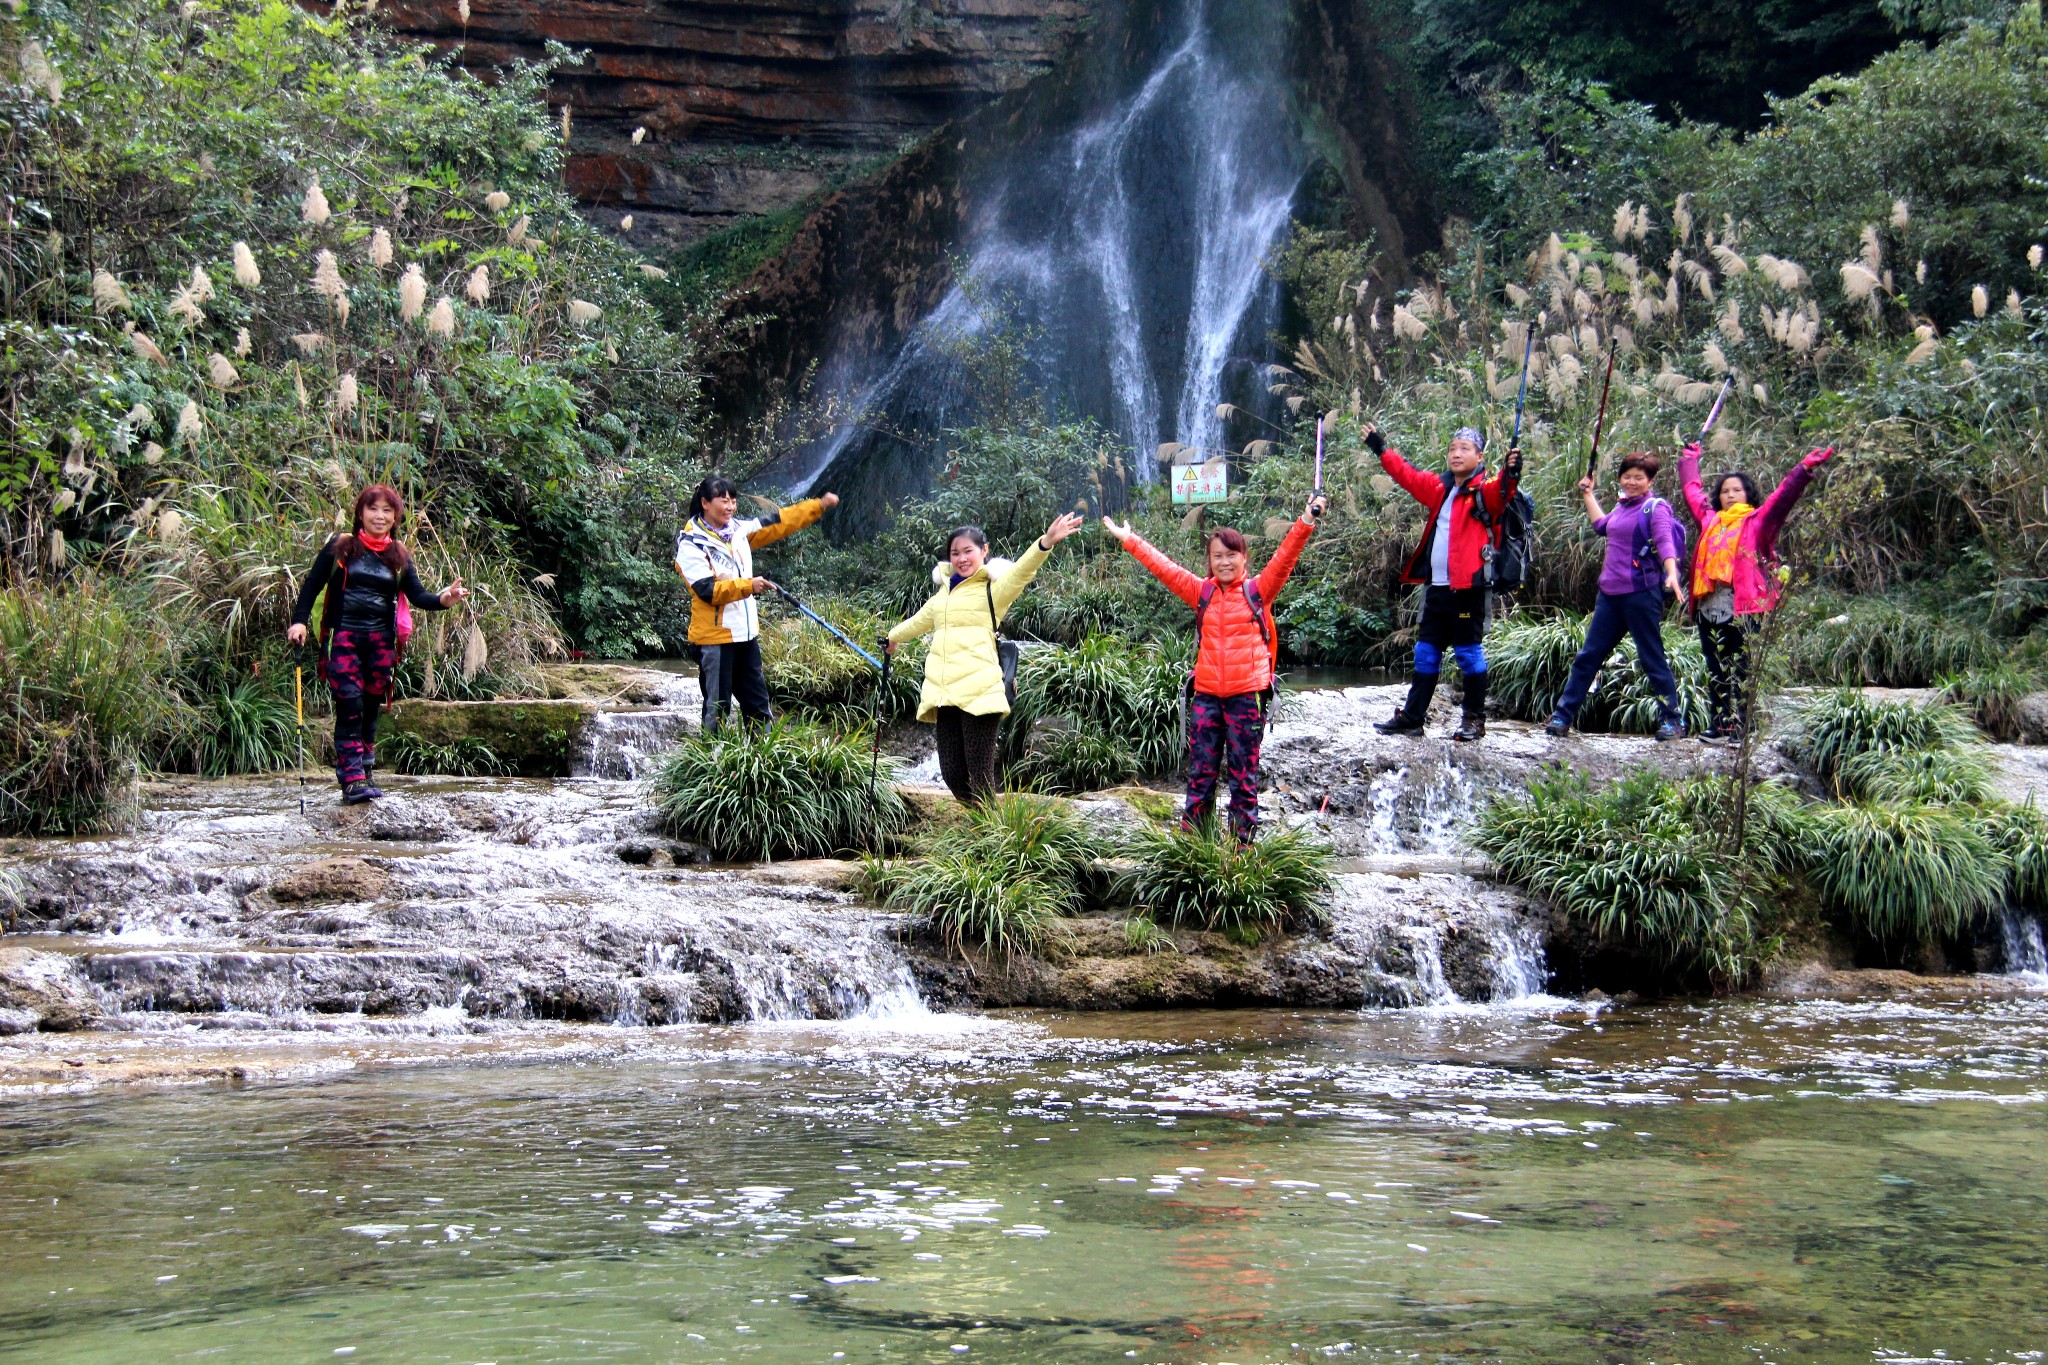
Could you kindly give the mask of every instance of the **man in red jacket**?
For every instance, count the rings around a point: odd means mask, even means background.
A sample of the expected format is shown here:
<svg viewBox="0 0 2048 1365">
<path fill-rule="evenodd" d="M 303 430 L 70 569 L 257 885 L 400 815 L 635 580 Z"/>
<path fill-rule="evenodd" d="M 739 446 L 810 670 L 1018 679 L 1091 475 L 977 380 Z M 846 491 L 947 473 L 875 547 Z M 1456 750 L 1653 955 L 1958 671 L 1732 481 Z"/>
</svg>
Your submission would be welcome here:
<svg viewBox="0 0 2048 1365">
<path fill-rule="evenodd" d="M 1425 507 L 1425 534 L 1404 568 L 1402 582 L 1426 587 L 1408 699 L 1391 719 L 1374 727 L 1387 735 L 1422 734 L 1446 647 L 1454 653 L 1464 678 L 1463 716 L 1452 738 L 1475 742 L 1484 736 L 1487 669 L 1482 644 L 1487 618 L 1495 530 L 1517 490 L 1521 473 L 1521 451 L 1510 447 L 1501 475 L 1484 478 L 1484 434 L 1474 427 L 1461 427 L 1454 433 L 1446 457 L 1447 472 L 1441 475 L 1418 470 L 1387 445 L 1375 427 L 1368 425 L 1364 438 L 1390 477 Z"/>
</svg>

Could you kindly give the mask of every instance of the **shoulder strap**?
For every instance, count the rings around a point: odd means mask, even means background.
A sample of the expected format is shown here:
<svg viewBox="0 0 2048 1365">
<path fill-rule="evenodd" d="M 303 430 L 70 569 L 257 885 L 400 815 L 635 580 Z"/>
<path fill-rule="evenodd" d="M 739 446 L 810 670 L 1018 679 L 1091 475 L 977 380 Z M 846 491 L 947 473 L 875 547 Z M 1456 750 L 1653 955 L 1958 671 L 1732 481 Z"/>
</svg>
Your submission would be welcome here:
<svg viewBox="0 0 2048 1365">
<path fill-rule="evenodd" d="M 1198 639 L 1217 585 L 1213 578 L 1205 578 L 1200 585 L 1198 601 L 1195 609 Z"/>
<path fill-rule="evenodd" d="M 993 602 L 992 580 L 986 577 L 984 583 L 991 622 L 992 635 L 1000 637 L 1000 629 Z"/>
</svg>

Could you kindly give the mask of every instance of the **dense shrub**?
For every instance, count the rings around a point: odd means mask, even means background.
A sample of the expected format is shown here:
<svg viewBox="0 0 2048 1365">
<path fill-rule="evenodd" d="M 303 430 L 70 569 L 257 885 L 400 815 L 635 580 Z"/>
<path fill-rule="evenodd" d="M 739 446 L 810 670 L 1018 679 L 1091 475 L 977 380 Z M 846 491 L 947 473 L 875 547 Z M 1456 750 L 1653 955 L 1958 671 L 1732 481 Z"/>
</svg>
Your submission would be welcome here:
<svg viewBox="0 0 2048 1365">
<path fill-rule="evenodd" d="M 1184 760 L 1185 742 L 1180 697 L 1191 659 L 1182 649 L 1146 650 L 1116 636 L 1097 636 L 1077 646 L 1026 650 L 1020 663 L 1017 702 L 1003 724 L 1001 738 L 1005 753 L 1013 762 L 1022 757 L 1039 720 L 1056 720 L 1069 730 L 1091 736 L 1091 762 L 1105 763 L 1113 746 L 1126 750 L 1141 773 L 1169 773 Z"/>
<path fill-rule="evenodd" d="M 1978 829 L 1990 847 L 2004 852 L 2008 865 L 2007 899 L 2012 905 L 2048 910 L 2048 818 L 2030 802 L 2024 805 L 1994 805 L 1979 813 Z"/>
<path fill-rule="evenodd" d="M 776 706 L 849 729 L 872 725 L 876 709 L 879 677 L 875 667 L 814 623 L 791 610 L 764 619 L 760 647 L 771 700 Z M 918 640 L 900 648 L 888 662 L 889 692 L 880 702 L 881 722 L 885 727 L 914 717 L 921 685 L 925 643 Z M 878 641 L 890 622 L 848 599 L 832 598 L 805 602 L 878 659 L 883 655 Z M 776 603 L 762 599 L 771 611 Z"/>
<path fill-rule="evenodd" d="M 1252 942 L 1265 933 L 1319 929 L 1328 921 L 1326 897 L 1331 884 L 1331 850 L 1304 827 L 1268 832 L 1251 845 L 1240 847 L 1235 839 L 1220 832 L 1213 820 L 1193 830 L 1175 822 L 1145 827 L 1134 836 L 1129 852 L 1137 865 L 1121 877 L 1118 890 L 1143 915 L 1164 924 L 1218 931 Z"/>
<path fill-rule="evenodd" d="M 1795 682 L 1827 686 L 1926 687 L 1948 674 L 1975 669 L 1991 657 L 1992 644 L 1983 630 L 1950 614 L 1925 611 L 1894 601 L 1876 598 L 1847 601 L 1832 596 L 1816 599 L 1789 637 L 1789 674 Z"/>
<path fill-rule="evenodd" d="M 1589 618 L 1568 612 L 1542 615 L 1518 614 L 1496 625 L 1485 641 L 1492 699 L 1503 716 L 1537 722 L 1549 717 L 1561 696 Z M 1639 663 L 1633 641 L 1628 639 L 1610 656 L 1578 718 L 1579 729 L 1634 734 L 1653 734 L 1658 724 L 1660 701 Z M 1705 665 L 1695 632 L 1673 625 L 1663 632 L 1667 658 L 1677 682 L 1682 711 L 1689 726 L 1704 727 L 1708 711 Z"/>
<path fill-rule="evenodd" d="M 1032 737 L 1024 755 L 1010 768 L 1010 777 L 1016 785 L 1029 790 L 1062 795 L 1089 793 L 1128 782 L 1140 775 L 1140 764 L 1134 752 L 1116 736 L 1061 724 L 1048 727 Z"/>
<path fill-rule="evenodd" d="M 1968 752 L 1980 742 L 1969 723 L 1957 709 L 1944 705 L 1921 706 L 1873 699 L 1854 689 L 1844 689 L 1819 696 L 1803 712 L 1788 739 L 1787 748 L 1833 790 L 1846 795 L 1855 791 L 1855 773 L 1863 773 L 1866 779 L 1881 777 L 1885 770 L 1876 758 L 1941 751 Z"/>
<path fill-rule="evenodd" d="M 2022 707 L 2025 697 L 2041 689 L 2041 677 L 2033 671 L 2014 663 L 2003 663 L 1948 675 L 1938 680 L 1939 700 L 1959 707 L 1991 738 L 2004 742 L 2020 742 L 2025 728 Z"/>
<path fill-rule="evenodd" d="M 172 646 L 167 631 L 138 596 L 102 580 L 84 577 L 65 590 L 24 583 L 0 588 L 0 832 L 75 833 L 115 828 L 131 814 L 135 783 L 151 742 L 179 732 L 189 720 L 165 684 Z"/>
<path fill-rule="evenodd" d="M 814 722 L 783 718 L 766 727 L 732 723 L 710 734 L 691 734 L 666 754 L 648 785 L 664 829 L 673 836 L 702 844 L 721 860 L 755 860 L 826 856 L 852 849 L 873 848 L 905 825 L 906 812 L 886 763 L 871 787 L 872 753 L 865 735 L 842 736 Z"/>
</svg>

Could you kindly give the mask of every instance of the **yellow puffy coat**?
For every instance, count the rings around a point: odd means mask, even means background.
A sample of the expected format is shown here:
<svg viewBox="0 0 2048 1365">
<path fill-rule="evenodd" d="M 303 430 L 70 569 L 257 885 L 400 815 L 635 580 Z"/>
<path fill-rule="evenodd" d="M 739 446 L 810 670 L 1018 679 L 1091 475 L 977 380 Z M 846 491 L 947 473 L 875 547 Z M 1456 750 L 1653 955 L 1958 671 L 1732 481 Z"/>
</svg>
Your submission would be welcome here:
<svg viewBox="0 0 2048 1365">
<path fill-rule="evenodd" d="M 917 718 L 920 722 L 934 722 L 939 706 L 953 706 L 975 715 L 1005 714 L 1009 709 L 996 650 L 995 622 L 1000 621 L 1038 572 L 1050 553 L 1036 542 L 1014 562 L 991 557 L 980 570 L 953 587 L 950 567 L 942 562 L 933 573 L 940 590 L 914 615 L 891 630 L 888 639 L 898 644 L 927 634 L 931 636 Z"/>
</svg>

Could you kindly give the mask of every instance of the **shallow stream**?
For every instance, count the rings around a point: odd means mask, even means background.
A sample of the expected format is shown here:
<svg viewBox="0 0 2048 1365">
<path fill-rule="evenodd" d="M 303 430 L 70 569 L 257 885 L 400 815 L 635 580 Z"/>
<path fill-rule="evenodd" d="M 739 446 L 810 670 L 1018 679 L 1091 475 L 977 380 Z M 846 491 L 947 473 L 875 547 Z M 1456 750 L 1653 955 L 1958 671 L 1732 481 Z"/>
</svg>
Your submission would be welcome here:
<svg viewBox="0 0 2048 1365">
<path fill-rule="evenodd" d="M 1739 1002 L 1595 1013 L 1573 1008 L 904 1018 L 894 1023 L 533 1029 L 499 1056 L 486 1048 L 293 1083 L 10 1101 L 0 1113 L 0 1349 L 7 1360 L 828 1361 L 2041 1361 L 2048 1346 L 2048 993 L 1865 1004 Z"/>
</svg>

